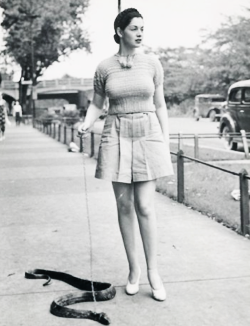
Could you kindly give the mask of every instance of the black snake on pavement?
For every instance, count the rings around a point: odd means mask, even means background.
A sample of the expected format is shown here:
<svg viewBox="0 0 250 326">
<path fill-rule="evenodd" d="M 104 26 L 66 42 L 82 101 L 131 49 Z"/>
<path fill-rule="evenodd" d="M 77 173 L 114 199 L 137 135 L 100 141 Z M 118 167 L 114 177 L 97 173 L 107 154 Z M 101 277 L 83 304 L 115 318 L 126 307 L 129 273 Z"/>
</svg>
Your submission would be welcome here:
<svg viewBox="0 0 250 326">
<path fill-rule="evenodd" d="M 92 311 L 86 310 L 79 310 L 65 307 L 71 305 L 82 302 L 94 301 L 92 289 L 92 283 L 91 281 L 78 278 L 66 273 L 60 272 L 41 269 L 36 269 L 25 272 L 25 278 L 32 279 L 48 279 L 44 286 L 49 284 L 52 279 L 60 280 L 70 285 L 83 291 L 81 291 L 70 293 L 59 297 L 52 302 L 50 308 L 50 312 L 54 315 L 59 317 L 70 318 L 79 318 L 90 319 L 98 322 L 104 325 L 109 325 L 110 321 L 109 317 L 104 313 L 97 313 Z M 116 293 L 115 287 L 108 283 L 97 282 L 93 282 L 93 287 L 96 301 L 104 301 L 113 299 L 115 297 Z"/>
</svg>

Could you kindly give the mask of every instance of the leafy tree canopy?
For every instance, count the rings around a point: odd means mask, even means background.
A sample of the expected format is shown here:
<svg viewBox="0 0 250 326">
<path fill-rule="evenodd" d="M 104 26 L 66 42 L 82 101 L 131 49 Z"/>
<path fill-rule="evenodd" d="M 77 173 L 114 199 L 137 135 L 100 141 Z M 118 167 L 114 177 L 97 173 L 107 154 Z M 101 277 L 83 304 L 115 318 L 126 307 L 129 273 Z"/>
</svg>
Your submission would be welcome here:
<svg viewBox="0 0 250 326">
<path fill-rule="evenodd" d="M 74 50 L 84 48 L 90 52 L 90 43 L 87 33 L 81 27 L 85 11 L 88 5 L 88 0 L 0 0 L 0 6 L 3 10 L 3 20 L 1 24 L 6 32 L 4 54 L 10 56 L 21 66 L 22 72 L 22 76 L 25 80 L 32 79 L 32 51 L 34 60 L 33 63 L 34 70 L 33 77 L 35 83 L 37 78 L 43 74 L 44 70 L 50 66 L 53 62 L 58 61 L 60 56 L 69 54 Z"/>
<path fill-rule="evenodd" d="M 203 41 L 199 46 L 192 48 L 185 48 L 183 47 L 171 49 L 158 49 L 156 52 L 160 59 L 164 68 L 165 76 L 164 90 L 167 101 L 175 103 L 179 103 L 186 99 L 191 98 L 200 93 L 219 93 L 223 95 L 227 93 L 228 87 L 234 82 L 239 80 L 250 79 L 250 20 L 247 16 L 243 17 L 228 18 L 227 22 L 222 25 L 214 32 L 208 32 Z"/>
</svg>

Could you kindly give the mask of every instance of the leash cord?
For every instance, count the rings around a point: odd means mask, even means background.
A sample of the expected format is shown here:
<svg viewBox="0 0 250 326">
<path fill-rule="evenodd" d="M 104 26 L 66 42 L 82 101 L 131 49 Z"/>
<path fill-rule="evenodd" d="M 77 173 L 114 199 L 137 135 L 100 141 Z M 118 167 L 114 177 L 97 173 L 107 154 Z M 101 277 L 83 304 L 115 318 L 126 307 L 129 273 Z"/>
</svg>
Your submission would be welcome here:
<svg viewBox="0 0 250 326">
<path fill-rule="evenodd" d="M 89 251 L 90 257 L 90 274 L 91 288 L 94 304 L 94 310 L 96 313 L 96 298 L 93 281 L 93 252 L 92 237 L 91 226 L 89 209 L 88 190 L 87 184 L 86 169 L 86 161 L 84 151 L 85 146 L 84 142 L 84 138 L 82 136 L 83 150 L 83 162 L 84 182 L 85 196 L 86 208 L 86 212 L 88 225 L 89 241 L 89 245 L 90 253 Z"/>
</svg>

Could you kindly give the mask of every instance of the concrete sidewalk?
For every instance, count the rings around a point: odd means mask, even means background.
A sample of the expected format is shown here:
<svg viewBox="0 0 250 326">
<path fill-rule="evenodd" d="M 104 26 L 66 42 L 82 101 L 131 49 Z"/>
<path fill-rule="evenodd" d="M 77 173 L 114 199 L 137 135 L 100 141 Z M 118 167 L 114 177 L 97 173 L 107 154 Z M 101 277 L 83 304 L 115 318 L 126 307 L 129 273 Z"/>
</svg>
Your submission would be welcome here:
<svg viewBox="0 0 250 326">
<path fill-rule="evenodd" d="M 250 241 L 217 223 L 157 193 L 155 194 L 159 231 L 159 266 L 167 291 L 167 300 L 161 303 L 152 300 L 146 274 L 146 267 L 141 243 L 138 241 L 142 273 L 140 291 L 136 296 L 130 297 L 124 293 L 128 272 L 128 267 L 117 222 L 115 202 L 110 182 L 94 179 L 95 160 L 86 158 L 86 173 L 94 255 L 94 280 L 113 283 L 116 287 L 118 295 L 111 301 L 97 303 L 97 310 L 106 312 L 115 326 L 159 325 L 180 326 L 248 326 L 250 322 Z M 78 153 L 69 153 L 66 146 L 52 139 L 29 126 L 16 127 L 13 125 L 7 128 L 6 138 L 0 145 L 0 244 L 1 252 L 0 279 L 0 326 L 57 326 L 99 325 L 93 321 L 57 318 L 49 313 L 50 303 L 57 297 L 75 290 L 68 285 L 54 280 L 49 287 L 42 287 L 43 280 L 28 280 L 24 278 L 25 270 L 39 268 L 63 271 L 79 277 L 89 279 L 89 238 L 87 224 L 84 185 L 83 155 Z M 74 306 L 79 309 L 94 309 L 94 303 L 82 303 Z"/>
</svg>

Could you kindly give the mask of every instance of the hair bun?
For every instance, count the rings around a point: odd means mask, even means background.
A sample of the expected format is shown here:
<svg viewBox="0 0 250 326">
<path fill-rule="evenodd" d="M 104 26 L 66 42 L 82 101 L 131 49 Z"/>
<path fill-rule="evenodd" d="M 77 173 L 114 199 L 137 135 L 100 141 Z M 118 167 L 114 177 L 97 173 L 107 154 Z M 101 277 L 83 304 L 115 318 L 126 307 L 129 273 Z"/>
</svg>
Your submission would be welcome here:
<svg viewBox="0 0 250 326">
<path fill-rule="evenodd" d="M 118 34 L 114 34 L 114 39 L 117 44 L 120 44 L 120 38 Z"/>
</svg>

